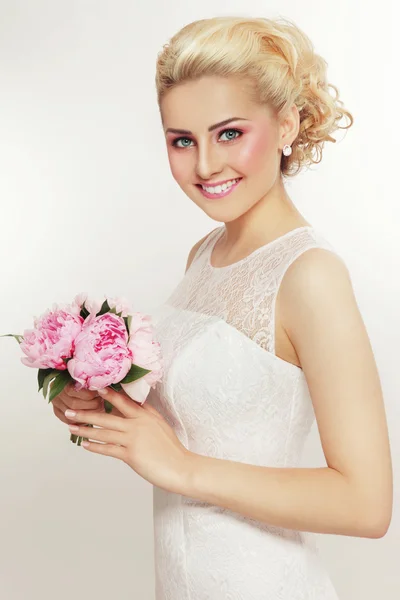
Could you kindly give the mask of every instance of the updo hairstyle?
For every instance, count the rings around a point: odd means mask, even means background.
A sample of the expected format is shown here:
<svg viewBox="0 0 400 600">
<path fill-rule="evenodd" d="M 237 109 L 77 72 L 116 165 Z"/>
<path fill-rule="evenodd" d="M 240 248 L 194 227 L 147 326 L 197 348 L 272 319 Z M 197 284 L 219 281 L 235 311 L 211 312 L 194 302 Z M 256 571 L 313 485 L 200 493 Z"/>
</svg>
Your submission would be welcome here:
<svg viewBox="0 0 400 600">
<path fill-rule="evenodd" d="M 173 36 L 158 54 L 156 68 L 156 81 L 157 99 L 160 110 L 162 98 L 169 89 L 184 82 L 196 80 L 204 76 L 238 77 L 250 83 L 249 90 L 254 101 L 262 105 L 268 104 L 279 118 L 294 102 L 300 114 L 300 127 L 298 135 L 291 145 L 292 151 L 290 156 L 281 155 L 281 175 L 285 177 L 294 176 L 305 166 L 321 162 L 324 141 L 337 142 L 331 135 L 338 129 L 349 129 L 353 123 L 353 117 L 340 100 L 337 87 L 327 82 L 327 62 L 315 52 L 310 39 L 290 20 L 283 18 L 273 20 L 262 18 L 222 17 L 198 20 L 185 26 Z M 338 125 L 344 116 L 350 121 L 345 127 Z M 334 96 L 330 95 L 330 88 L 334 91 Z"/>
</svg>

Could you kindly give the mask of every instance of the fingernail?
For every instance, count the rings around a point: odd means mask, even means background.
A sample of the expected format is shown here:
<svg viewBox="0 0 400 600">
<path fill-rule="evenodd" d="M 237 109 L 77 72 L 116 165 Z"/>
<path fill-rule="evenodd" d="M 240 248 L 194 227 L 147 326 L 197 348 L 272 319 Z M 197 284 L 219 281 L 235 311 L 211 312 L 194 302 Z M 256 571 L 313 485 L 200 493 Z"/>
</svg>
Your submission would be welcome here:
<svg viewBox="0 0 400 600">
<path fill-rule="evenodd" d="M 108 391 L 107 389 L 99 389 L 98 392 L 103 395 L 107 395 Z"/>
<path fill-rule="evenodd" d="M 75 417 L 77 413 L 71 410 L 66 410 L 65 413 L 64 413 L 67 418 L 71 418 Z"/>
</svg>

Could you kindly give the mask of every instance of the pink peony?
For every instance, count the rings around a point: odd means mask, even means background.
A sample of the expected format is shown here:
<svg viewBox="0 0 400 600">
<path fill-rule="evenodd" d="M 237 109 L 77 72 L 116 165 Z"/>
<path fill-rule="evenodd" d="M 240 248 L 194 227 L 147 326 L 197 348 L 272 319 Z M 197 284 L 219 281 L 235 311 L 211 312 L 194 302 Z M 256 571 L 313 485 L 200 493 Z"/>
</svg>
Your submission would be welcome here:
<svg viewBox="0 0 400 600">
<path fill-rule="evenodd" d="M 121 313 L 122 318 L 130 315 L 133 311 L 131 304 L 125 297 L 117 297 L 113 298 L 105 296 L 94 299 L 90 299 L 87 294 L 82 292 L 75 297 L 71 306 L 78 310 L 78 314 L 83 307 L 83 305 L 90 314 L 88 318 L 92 319 L 100 310 L 103 304 L 106 299 L 110 309 L 114 309 L 117 313 Z"/>
<path fill-rule="evenodd" d="M 20 345 L 21 350 L 28 356 L 20 359 L 24 365 L 35 368 L 44 369 L 53 368 L 61 371 L 66 369 L 67 366 L 63 359 L 70 359 L 74 352 L 74 343 L 76 338 L 80 333 L 82 329 L 83 318 L 76 314 L 69 312 L 69 307 L 60 308 L 54 303 L 52 311 L 48 310 L 40 317 L 34 319 L 34 329 L 28 329 L 23 332 L 23 340 Z"/>
<path fill-rule="evenodd" d="M 77 312 L 79 314 L 88 296 L 86 293 L 81 293 L 77 295 L 76 295 L 73 301 L 70 306 L 71 307 L 71 311 Z"/>
<path fill-rule="evenodd" d="M 130 383 L 121 385 L 125 392 L 133 399 L 140 403 L 144 403 L 147 397 L 151 387 L 155 387 L 156 383 L 162 378 L 163 372 L 160 343 L 153 341 L 153 333 L 150 317 L 141 313 L 135 313 L 132 317 L 130 325 L 130 336 L 128 344 L 133 356 L 133 364 L 152 371 L 139 379 Z"/>
<path fill-rule="evenodd" d="M 67 367 L 70 374 L 80 385 L 76 385 L 77 390 L 84 388 L 95 390 L 107 387 L 122 380 L 130 370 L 132 363 L 132 353 L 127 345 L 128 339 L 128 333 L 123 318 L 113 313 L 107 313 L 95 317 L 93 312 L 93 317 L 88 317 L 84 322 L 81 332 L 75 340 L 75 349 L 73 358 L 68 362 Z"/>
<path fill-rule="evenodd" d="M 117 313 L 121 313 L 121 317 L 126 317 L 133 313 L 132 307 L 129 301 L 124 297 L 118 297 L 114 298 L 106 297 L 108 305 L 109 305 L 110 309 L 115 309 Z"/>
<path fill-rule="evenodd" d="M 90 324 L 96 316 L 98 312 L 100 312 L 102 306 L 105 300 L 105 297 L 99 298 L 88 298 L 88 295 L 85 293 L 81 293 L 75 297 L 73 302 L 70 306 L 79 314 L 83 307 L 90 313 L 85 320 L 85 325 Z"/>
</svg>

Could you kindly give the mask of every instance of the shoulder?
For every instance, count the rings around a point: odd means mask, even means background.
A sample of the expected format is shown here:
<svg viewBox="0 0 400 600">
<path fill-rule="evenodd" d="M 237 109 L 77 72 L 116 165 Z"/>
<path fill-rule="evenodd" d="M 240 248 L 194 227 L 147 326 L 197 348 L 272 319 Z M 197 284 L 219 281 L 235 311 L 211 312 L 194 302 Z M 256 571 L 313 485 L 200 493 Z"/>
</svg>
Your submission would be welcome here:
<svg viewBox="0 0 400 600">
<path fill-rule="evenodd" d="M 348 268 L 340 256 L 330 250 L 316 247 L 306 250 L 288 267 L 281 284 L 280 296 L 281 324 L 296 352 L 302 368 L 310 385 L 321 391 L 337 384 L 337 377 L 344 381 L 351 373 L 365 376 L 369 369 L 371 378 L 373 371 L 372 365 L 373 361 L 369 339 L 357 302 Z M 368 356 L 362 366 L 357 361 Z"/>
<path fill-rule="evenodd" d="M 194 245 L 191 249 L 189 253 L 185 270 L 185 272 L 188 270 L 198 250 L 202 244 L 206 239 L 209 236 L 215 231 L 220 228 L 218 226 L 208 233 L 202 238 L 197 242 Z"/>
<path fill-rule="evenodd" d="M 357 309 L 350 273 L 345 263 L 339 255 L 326 248 L 315 247 L 308 249 L 295 259 L 288 268 L 283 278 L 279 292 L 282 309 L 282 318 L 285 329 L 291 340 L 299 337 L 299 328 L 303 334 L 304 319 L 322 319 L 337 314 L 339 310 L 353 312 Z"/>
<path fill-rule="evenodd" d="M 282 282 L 282 286 L 288 290 L 301 287 L 306 290 L 308 285 L 313 284 L 313 288 L 315 285 L 323 286 L 327 283 L 336 284 L 341 282 L 346 283 L 351 285 L 351 279 L 349 271 L 343 259 L 333 251 L 323 247 L 311 247 L 302 252 L 289 266 Z"/>
</svg>

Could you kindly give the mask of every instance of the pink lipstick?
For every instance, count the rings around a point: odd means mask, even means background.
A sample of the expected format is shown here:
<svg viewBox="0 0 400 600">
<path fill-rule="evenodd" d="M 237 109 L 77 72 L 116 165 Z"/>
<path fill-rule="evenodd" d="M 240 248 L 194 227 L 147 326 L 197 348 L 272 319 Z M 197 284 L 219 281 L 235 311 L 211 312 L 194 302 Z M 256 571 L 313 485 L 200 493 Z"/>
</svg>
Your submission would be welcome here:
<svg viewBox="0 0 400 600">
<path fill-rule="evenodd" d="M 239 184 L 242 178 L 238 178 L 237 177 L 238 181 L 229 187 L 228 187 L 224 190 L 218 193 L 211 193 L 204 189 L 203 188 L 201 184 L 196 184 L 196 185 L 203 195 L 209 199 L 217 199 L 225 197 L 231 193 Z M 219 184 L 217 183 L 212 185 L 206 187 L 215 187 Z"/>
</svg>

